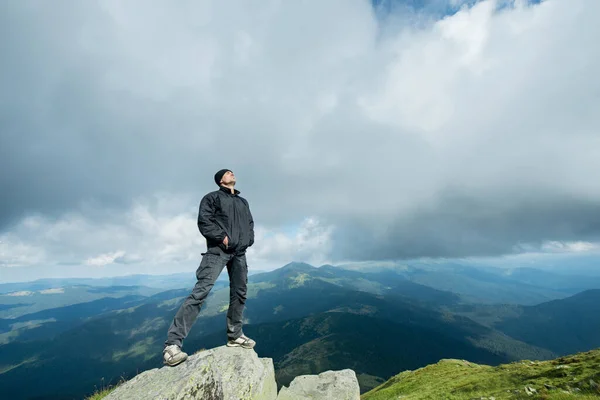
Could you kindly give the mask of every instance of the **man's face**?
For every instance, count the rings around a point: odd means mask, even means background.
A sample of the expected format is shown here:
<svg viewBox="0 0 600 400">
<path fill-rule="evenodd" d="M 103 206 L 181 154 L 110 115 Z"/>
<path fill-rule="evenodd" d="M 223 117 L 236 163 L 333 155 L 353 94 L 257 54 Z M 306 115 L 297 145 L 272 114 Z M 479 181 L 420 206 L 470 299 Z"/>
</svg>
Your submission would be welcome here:
<svg viewBox="0 0 600 400">
<path fill-rule="evenodd" d="M 236 179 L 234 173 L 231 171 L 227 171 L 223 176 L 221 180 L 221 181 L 223 185 L 227 185 L 231 184 L 235 185 Z"/>
</svg>

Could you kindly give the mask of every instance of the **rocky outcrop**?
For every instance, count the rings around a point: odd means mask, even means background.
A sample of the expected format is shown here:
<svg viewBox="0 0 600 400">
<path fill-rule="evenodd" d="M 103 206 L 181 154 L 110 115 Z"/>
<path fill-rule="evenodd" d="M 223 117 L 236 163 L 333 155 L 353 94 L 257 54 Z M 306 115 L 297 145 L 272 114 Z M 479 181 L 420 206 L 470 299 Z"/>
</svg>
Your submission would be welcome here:
<svg viewBox="0 0 600 400">
<path fill-rule="evenodd" d="M 305 375 L 296 377 L 288 387 L 282 387 L 278 395 L 272 358 L 259 358 L 254 350 L 221 346 L 216 348 L 202 351 L 189 356 L 188 360 L 174 368 L 166 366 L 146 371 L 119 386 L 107 396 L 105 400 L 118 400 L 155 399 L 168 400 L 191 399 L 214 400 L 293 400 L 310 399 L 314 400 L 337 399 L 357 400 L 361 397 L 358 382 L 354 371 L 348 369 L 340 371 L 327 371 L 317 375 Z"/>
<path fill-rule="evenodd" d="M 215 400 L 239 400 L 244 399 L 271 400 L 276 399 L 277 390 L 272 359 L 268 358 L 259 358 L 254 350 L 222 346 L 213 349 L 202 351 L 192 355 L 183 363 L 174 367 L 167 366 L 146 371 L 118 387 L 104 399 L 109 400 L 141 400 L 156 399 L 167 400 L 192 399 Z"/>
<path fill-rule="evenodd" d="M 276 400 L 318 399 L 355 400 L 360 400 L 360 387 L 355 372 L 350 369 L 346 369 L 339 371 L 327 371 L 317 375 L 308 375 L 298 376 L 291 382 L 289 387 L 282 387 Z"/>
</svg>

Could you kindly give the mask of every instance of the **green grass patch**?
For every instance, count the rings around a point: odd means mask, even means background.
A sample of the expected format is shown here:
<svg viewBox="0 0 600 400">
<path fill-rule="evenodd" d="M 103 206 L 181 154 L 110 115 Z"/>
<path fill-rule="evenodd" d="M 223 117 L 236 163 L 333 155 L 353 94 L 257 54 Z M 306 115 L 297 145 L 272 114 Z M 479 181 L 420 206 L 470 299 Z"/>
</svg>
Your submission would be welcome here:
<svg viewBox="0 0 600 400">
<path fill-rule="evenodd" d="M 289 278 L 290 281 L 289 288 L 295 288 L 303 286 L 306 282 L 312 279 L 313 278 L 309 275 L 305 273 L 299 273 L 298 275 Z"/>
<path fill-rule="evenodd" d="M 276 286 L 276 285 L 270 282 L 261 282 L 257 283 L 249 283 L 247 286 L 247 297 L 248 299 L 255 298 L 257 297 L 259 292 L 262 290 L 266 290 L 277 287 Z"/>
<path fill-rule="evenodd" d="M 362 400 L 402 399 L 407 400 L 430 399 L 466 400 L 475 399 L 545 399 L 552 400 L 577 398 L 581 399 L 600 399 L 600 349 L 590 351 L 547 361 L 535 361 L 525 360 L 495 367 L 472 363 L 464 360 L 446 359 L 414 371 L 405 371 L 393 377 L 381 385 L 361 395 Z"/>
<path fill-rule="evenodd" d="M 153 340 L 150 336 L 133 344 L 130 348 L 125 351 L 117 351 L 112 354 L 112 362 L 119 362 L 122 358 L 137 357 L 143 358 L 144 361 L 153 358 L 152 351 Z"/>
<path fill-rule="evenodd" d="M 33 363 L 37 361 L 38 361 L 38 355 L 34 356 L 24 360 L 17 364 L 13 365 L 0 365 L 0 374 L 3 374 L 13 369 L 24 365 L 29 363 Z"/>
</svg>

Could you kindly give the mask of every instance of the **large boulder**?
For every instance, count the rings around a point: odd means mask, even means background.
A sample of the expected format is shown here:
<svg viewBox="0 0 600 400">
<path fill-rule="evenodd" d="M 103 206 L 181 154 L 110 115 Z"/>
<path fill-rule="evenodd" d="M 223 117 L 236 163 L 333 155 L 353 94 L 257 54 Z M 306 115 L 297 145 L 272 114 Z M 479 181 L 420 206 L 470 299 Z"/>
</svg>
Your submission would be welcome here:
<svg viewBox="0 0 600 400">
<path fill-rule="evenodd" d="M 327 371 L 317 375 L 303 375 L 295 377 L 288 387 L 282 387 L 277 397 L 277 400 L 290 400 L 313 399 L 324 400 L 328 399 L 345 400 L 360 400 L 360 387 L 355 373 L 351 368 L 338 371 Z"/>
<path fill-rule="evenodd" d="M 277 396 L 277 387 L 275 379 L 273 362 L 271 358 L 259 358 L 255 351 L 236 347 L 232 348 L 224 346 L 199 352 L 190 356 L 185 362 L 174 367 L 166 366 L 145 371 L 118 387 L 104 399 L 109 400 L 139 400 L 157 399 L 166 400 L 191 399 L 214 400 L 275 400 Z"/>
</svg>

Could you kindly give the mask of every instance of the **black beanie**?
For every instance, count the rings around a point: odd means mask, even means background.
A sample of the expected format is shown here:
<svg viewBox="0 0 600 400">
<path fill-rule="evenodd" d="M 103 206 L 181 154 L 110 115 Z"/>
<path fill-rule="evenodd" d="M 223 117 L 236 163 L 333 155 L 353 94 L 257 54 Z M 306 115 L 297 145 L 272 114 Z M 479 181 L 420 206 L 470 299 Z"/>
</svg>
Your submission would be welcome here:
<svg viewBox="0 0 600 400">
<path fill-rule="evenodd" d="M 214 177 L 215 183 L 219 186 L 220 186 L 220 182 L 223 176 L 226 172 L 231 171 L 230 169 L 221 169 L 216 173 Z"/>
</svg>

